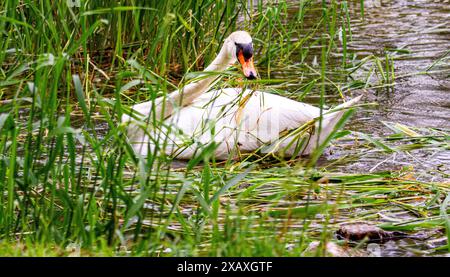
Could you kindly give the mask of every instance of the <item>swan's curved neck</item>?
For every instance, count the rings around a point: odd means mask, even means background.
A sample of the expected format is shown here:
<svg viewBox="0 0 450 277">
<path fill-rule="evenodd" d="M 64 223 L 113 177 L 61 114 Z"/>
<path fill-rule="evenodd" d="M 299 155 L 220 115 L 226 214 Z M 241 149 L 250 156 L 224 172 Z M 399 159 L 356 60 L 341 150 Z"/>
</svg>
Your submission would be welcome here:
<svg viewBox="0 0 450 277">
<path fill-rule="evenodd" d="M 222 71 L 226 69 L 230 66 L 235 63 L 235 58 L 229 53 L 228 53 L 226 45 L 224 44 L 219 53 L 216 57 L 211 63 L 204 71 Z"/>
<path fill-rule="evenodd" d="M 193 101 L 207 90 L 211 84 L 217 77 L 217 75 L 211 75 L 211 77 L 207 77 L 194 83 L 191 83 L 187 85 L 180 90 L 175 91 L 169 94 L 165 101 L 164 114 L 164 119 L 172 115 L 173 109 L 175 107 L 180 107 L 188 105 L 192 103 Z M 211 63 L 204 71 L 206 72 L 210 71 L 223 71 L 235 62 L 235 58 L 229 53 L 228 53 L 226 45 L 224 44 L 221 50 L 215 59 Z"/>
</svg>

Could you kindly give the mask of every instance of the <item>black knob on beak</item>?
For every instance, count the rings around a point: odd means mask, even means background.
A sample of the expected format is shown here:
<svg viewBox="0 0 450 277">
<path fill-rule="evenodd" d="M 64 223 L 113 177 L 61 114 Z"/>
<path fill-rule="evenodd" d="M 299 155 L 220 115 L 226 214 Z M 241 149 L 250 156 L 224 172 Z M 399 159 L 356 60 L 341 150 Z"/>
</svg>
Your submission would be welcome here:
<svg viewBox="0 0 450 277">
<path fill-rule="evenodd" d="M 252 80 L 256 79 L 256 77 L 253 72 L 250 72 L 249 77 L 248 75 L 247 79 Z"/>
</svg>

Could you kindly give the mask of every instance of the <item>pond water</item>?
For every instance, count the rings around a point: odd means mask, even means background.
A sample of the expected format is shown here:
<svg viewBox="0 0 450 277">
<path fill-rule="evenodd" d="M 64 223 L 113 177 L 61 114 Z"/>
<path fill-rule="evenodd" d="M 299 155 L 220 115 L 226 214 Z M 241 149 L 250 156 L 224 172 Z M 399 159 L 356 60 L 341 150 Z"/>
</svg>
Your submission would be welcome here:
<svg viewBox="0 0 450 277">
<path fill-rule="evenodd" d="M 373 137 L 384 137 L 395 133 L 382 122 L 400 123 L 412 127 L 436 128 L 446 130 L 450 129 L 450 28 L 446 23 L 450 22 L 450 1 L 409 1 L 405 0 L 387 1 L 364 1 L 364 18 L 361 18 L 359 1 L 349 1 L 352 39 L 348 44 L 348 51 L 355 54 L 354 60 L 359 61 L 371 55 L 384 59 L 386 52 L 393 55 L 396 80 L 391 88 L 369 89 L 365 92 L 363 101 L 377 103 L 379 105 L 360 108 L 345 127 L 350 130 L 366 133 Z M 385 170 L 399 170 L 407 165 L 415 171 L 417 180 L 444 181 L 450 172 L 450 149 L 442 147 L 431 150 L 418 149 L 411 151 L 388 154 L 377 151 L 366 151 L 361 155 L 361 149 L 349 146 L 355 142 L 349 142 L 350 145 L 332 146 L 320 161 L 322 165 L 333 164 L 333 168 L 345 172 L 369 172 Z M 321 15 L 321 9 L 316 9 L 306 14 L 306 24 L 313 25 Z M 271 77 L 289 77 L 289 70 L 274 71 Z M 331 97 L 327 97 L 327 105 L 341 101 L 335 92 Z M 318 93 L 312 93 L 307 97 L 306 102 L 318 102 Z M 341 62 L 342 54 L 336 53 L 334 61 L 337 65 Z M 331 74 L 339 74 L 339 65 Z M 428 135 L 427 130 L 417 132 L 422 135 Z M 351 162 L 335 162 L 339 159 L 347 160 Z M 296 13 L 298 9 L 292 8 L 292 14 Z M 320 49 L 316 60 L 320 60 Z M 423 73 L 430 67 L 428 75 Z M 317 8 L 321 3 L 317 1 Z"/>
<path fill-rule="evenodd" d="M 377 101 L 380 105 L 375 109 L 360 112 L 353 119 L 361 124 L 349 124 L 349 126 L 357 126 L 368 133 L 382 135 L 392 134 L 391 130 L 382 125 L 381 121 L 397 122 L 408 126 L 450 129 L 450 80 L 449 75 L 450 63 L 448 57 L 450 46 L 450 27 L 444 22 L 450 22 L 450 1 L 409 1 L 401 0 L 399 1 L 366 1 L 367 4 L 375 2 L 379 5 L 366 5 L 365 20 L 361 22 L 353 22 L 352 26 L 353 38 L 351 45 L 352 50 L 364 56 L 370 53 L 377 54 L 383 49 L 402 49 L 409 50 L 409 54 L 395 60 L 394 67 L 397 76 L 405 75 L 424 71 L 436 61 L 447 55 L 447 61 L 439 63 L 432 71 L 448 71 L 444 73 L 424 74 L 416 74 L 396 80 L 396 84 L 391 92 L 373 91 L 367 95 L 367 100 Z M 438 169 L 450 174 L 450 151 L 441 149 L 440 151 L 413 151 L 412 156 L 394 155 L 377 169 L 388 169 L 408 165 L 413 166 L 420 174 L 423 179 L 441 179 L 432 173 L 428 177 L 426 172 Z M 372 165 L 378 160 L 372 158 L 370 162 L 362 159 L 354 169 L 361 168 L 361 164 Z"/>
<path fill-rule="evenodd" d="M 392 90 L 369 90 L 364 100 L 378 102 L 379 106 L 369 109 L 360 109 L 347 125 L 348 129 L 365 132 L 374 136 L 385 136 L 393 133 L 381 121 L 396 122 L 409 126 L 450 129 L 450 62 L 449 58 L 450 42 L 450 1 L 417 1 L 399 0 L 397 1 L 366 1 L 364 20 L 355 20 L 351 23 L 353 36 L 350 48 L 360 59 L 368 55 L 380 55 L 384 49 L 401 49 L 408 50 L 408 54 L 401 56 L 394 60 L 395 76 L 410 75 L 404 78 L 397 79 Z M 409 154 L 399 153 L 384 155 L 377 153 L 369 153 L 358 158 L 357 162 L 340 165 L 341 169 L 347 172 L 365 172 L 375 170 L 385 170 L 399 169 L 404 166 L 413 166 L 415 173 L 415 177 L 420 180 L 444 181 L 450 172 L 450 152 L 448 146 L 446 150 L 440 148 L 436 150 L 413 150 Z M 400 240 L 381 245 L 381 256 L 407 256 L 424 255 L 433 242 Z M 438 64 L 430 70 L 437 72 L 432 74 L 412 74 L 422 72 L 447 54 L 447 60 Z M 327 160 L 349 154 L 341 150 L 337 154 L 328 156 Z M 358 18 L 359 9 L 353 8 L 354 18 Z M 445 239 L 437 239 L 445 246 Z M 425 252 L 420 253 L 411 249 L 420 249 Z"/>
</svg>

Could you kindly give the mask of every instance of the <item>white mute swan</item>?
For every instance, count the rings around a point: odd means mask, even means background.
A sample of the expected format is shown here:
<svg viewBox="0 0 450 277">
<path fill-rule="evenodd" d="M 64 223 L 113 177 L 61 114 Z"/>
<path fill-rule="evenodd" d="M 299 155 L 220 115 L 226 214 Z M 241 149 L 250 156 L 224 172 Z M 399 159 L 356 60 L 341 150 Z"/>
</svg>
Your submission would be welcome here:
<svg viewBox="0 0 450 277">
<path fill-rule="evenodd" d="M 360 96 L 338 106 L 334 112 L 323 110 L 322 125 L 315 119 L 320 118 L 320 109 L 294 100 L 265 92 L 238 88 L 230 88 L 208 91 L 208 89 L 217 76 L 212 74 L 199 81 L 187 85 L 183 88 L 158 99 L 133 106 L 131 114 L 122 116 L 122 122 L 127 124 L 127 136 L 136 153 L 143 156 L 163 153 L 177 159 L 191 159 L 203 150 L 214 151 L 215 159 L 225 159 L 237 157 L 241 153 L 253 152 L 268 144 L 276 147 L 269 147 L 269 151 L 276 154 L 280 153 L 285 157 L 289 157 L 309 154 L 329 136 L 347 108 L 359 101 Z M 235 31 L 226 39 L 217 57 L 204 71 L 224 71 L 238 61 L 242 66 L 245 77 L 252 79 L 256 78 L 257 74 L 253 64 L 253 49 L 251 36 L 245 31 Z M 280 138 L 281 133 L 299 128 L 308 122 L 312 123 L 300 146 L 298 136 Z M 164 123 L 153 126 L 154 118 L 160 119 Z"/>
</svg>

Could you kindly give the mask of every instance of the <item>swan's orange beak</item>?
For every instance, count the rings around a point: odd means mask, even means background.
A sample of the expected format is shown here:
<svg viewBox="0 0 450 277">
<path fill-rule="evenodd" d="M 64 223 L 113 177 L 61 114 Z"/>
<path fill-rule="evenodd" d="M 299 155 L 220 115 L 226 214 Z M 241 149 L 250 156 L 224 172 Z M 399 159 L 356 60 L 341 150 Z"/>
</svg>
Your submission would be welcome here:
<svg viewBox="0 0 450 277">
<path fill-rule="evenodd" d="M 250 59 L 245 59 L 242 49 L 238 53 L 238 60 L 242 67 L 244 75 L 246 78 L 252 80 L 252 79 L 256 79 L 257 74 L 253 61 L 253 57 L 249 58 Z"/>
</svg>

